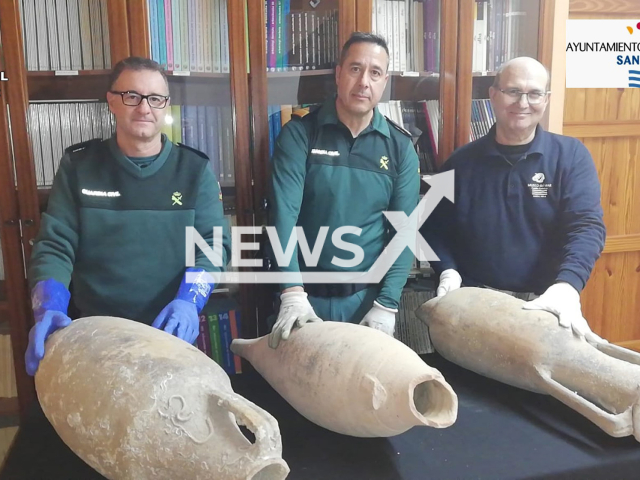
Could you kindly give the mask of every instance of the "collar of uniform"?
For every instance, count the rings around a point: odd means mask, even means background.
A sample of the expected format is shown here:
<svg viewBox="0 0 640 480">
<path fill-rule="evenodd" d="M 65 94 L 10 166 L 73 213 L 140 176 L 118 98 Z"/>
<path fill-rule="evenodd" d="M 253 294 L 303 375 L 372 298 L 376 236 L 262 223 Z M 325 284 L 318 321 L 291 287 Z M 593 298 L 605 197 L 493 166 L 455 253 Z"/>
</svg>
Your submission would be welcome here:
<svg viewBox="0 0 640 480">
<path fill-rule="evenodd" d="M 318 113 L 318 125 L 322 126 L 326 124 L 332 124 L 337 125 L 340 121 L 337 114 L 336 103 L 337 97 L 335 96 L 325 102 Z M 377 106 L 373 112 L 373 116 L 371 124 L 364 129 L 361 133 L 365 133 L 372 129 L 377 131 L 388 138 L 390 137 L 389 127 L 383 115 L 379 112 Z"/>
<path fill-rule="evenodd" d="M 496 146 L 495 138 L 496 132 L 496 125 L 494 124 L 491 128 L 488 134 L 481 138 L 483 155 L 489 157 L 497 156 L 502 158 L 502 155 Z M 527 156 L 534 153 L 542 156 L 544 154 L 546 139 L 546 131 L 539 125 L 537 125 L 533 141 L 530 148 L 526 153 Z"/>
<path fill-rule="evenodd" d="M 153 175 L 163 166 L 171 151 L 172 147 L 172 142 L 168 141 L 166 135 L 162 133 L 162 148 L 158 156 L 151 164 L 144 168 L 141 168 L 128 158 L 120 149 L 117 143 L 116 135 L 113 135 L 109 140 L 109 150 L 123 168 L 132 175 L 139 178 L 145 178 Z"/>
</svg>

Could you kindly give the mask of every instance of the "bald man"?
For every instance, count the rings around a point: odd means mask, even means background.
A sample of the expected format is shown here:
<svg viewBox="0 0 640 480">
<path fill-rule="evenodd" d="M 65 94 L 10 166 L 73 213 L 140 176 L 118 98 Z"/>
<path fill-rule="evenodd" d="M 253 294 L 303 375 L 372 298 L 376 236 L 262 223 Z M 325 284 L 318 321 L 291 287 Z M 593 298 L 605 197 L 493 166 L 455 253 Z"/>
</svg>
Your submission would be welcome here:
<svg viewBox="0 0 640 480">
<path fill-rule="evenodd" d="M 440 259 L 432 265 L 440 275 L 438 297 L 463 285 L 486 287 L 510 292 L 527 301 L 524 308 L 546 310 L 558 316 L 560 324 L 593 343 L 602 340 L 591 332 L 581 312 L 580 295 L 604 246 L 605 229 L 600 201 L 600 184 L 592 157 L 584 145 L 576 139 L 547 132 L 539 125 L 548 104 L 549 73 L 544 66 L 532 58 L 520 57 L 509 61 L 501 67 L 489 91 L 496 122 L 487 135 L 455 151 L 441 170 L 455 170 L 455 205 L 444 199 L 426 224 L 423 233 Z"/>
</svg>

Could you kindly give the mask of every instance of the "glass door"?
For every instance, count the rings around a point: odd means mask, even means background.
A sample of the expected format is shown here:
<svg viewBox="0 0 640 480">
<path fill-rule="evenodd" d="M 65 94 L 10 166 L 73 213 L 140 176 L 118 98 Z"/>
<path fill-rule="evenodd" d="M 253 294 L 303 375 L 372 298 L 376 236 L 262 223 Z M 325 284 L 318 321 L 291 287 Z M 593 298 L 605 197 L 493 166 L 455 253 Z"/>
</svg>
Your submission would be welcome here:
<svg viewBox="0 0 640 480">
<path fill-rule="evenodd" d="M 149 56 L 164 67 L 168 75 L 171 105 L 164 132 L 170 141 L 197 149 L 208 156 L 212 170 L 220 185 L 226 220 L 231 228 L 238 226 L 238 198 L 252 188 L 237 175 L 240 164 L 236 162 L 236 139 L 240 126 L 233 97 L 234 78 L 230 20 L 239 10 L 230 12 L 228 8 L 240 8 L 240 20 L 244 18 L 241 4 L 235 5 L 232 0 L 146 0 Z M 241 300 L 247 295 L 236 282 L 217 285 L 200 316 L 200 334 L 196 345 L 222 366 L 228 374 L 241 373 L 242 367 L 239 357 L 232 356 L 229 349 L 231 339 L 243 336 L 243 322 L 251 324 L 251 309 L 245 309 Z M 252 222 L 241 208 L 240 225 Z M 231 261 L 226 270 L 239 270 Z"/>
<path fill-rule="evenodd" d="M 524 56 L 538 58 L 540 0 L 474 0 L 473 5 L 473 38 L 471 64 L 472 82 L 471 119 L 469 141 L 477 139 L 488 133 L 495 120 L 488 93 L 489 87 L 493 84 L 496 73 L 503 63 L 513 58 Z M 463 68 L 469 68 L 468 64 Z"/>
<path fill-rule="evenodd" d="M 435 173 L 438 163 L 439 139 L 441 133 L 440 74 L 441 0 L 410 1 L 400 0 L 374 0 L 372 11 L 372 30 L 386 39 L 390 52 L 390 79 L 379 109 L 384 115 L 410 132 L 420 160 L 420 169 L 423 174 Z"/>
</svg>

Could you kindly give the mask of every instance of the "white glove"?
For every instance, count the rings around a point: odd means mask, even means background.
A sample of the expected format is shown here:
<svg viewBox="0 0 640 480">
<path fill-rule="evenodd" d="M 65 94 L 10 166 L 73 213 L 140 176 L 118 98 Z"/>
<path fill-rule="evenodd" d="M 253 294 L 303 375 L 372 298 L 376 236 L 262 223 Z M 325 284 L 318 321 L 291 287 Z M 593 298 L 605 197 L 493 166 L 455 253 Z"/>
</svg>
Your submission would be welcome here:
<svg viewBox="0 0 640 480">
<path fill-rule="evenodd" d="M 316 314 L 308 299 L 307 292 L 297 291 L 282 293 L 280 297 L 281 303 L 276 322 L 269 336 L 268 343 L 271 348 L 277 348 L 281 340 L 287 340 L 293 327 L 301 327 L 308 322 L 322 321 Z"/>
<path fill-rule="evenodd" d="M 388 308 L 383 306 L 376 301 L 374 301 L 372 307 L 360 323 L 360 325 L 367 326 L 374 329 L 379 330 L 393 337 L 394 333 L 397 309 Z"/>
<path fill-rule="evenodd" d="M 440 282 L 436 292 L 438 297 L 444 296 L 449 292 L 460 288 L 462 283 L 462 279 L 460 275 L 456 270 L 452 269 L 447 269 L 442 272 L 440 276 Z"/>
<path fill-rule="evenodd" d="M 541 310 L 549 312 L 557 316 L 559 320 L 559 325 L 567 329 L 571 328 L 574 334 L 580 338 L 586 339 L 590 344 L 605 343 L 607 342 L 600 337 L 592 332 L 585 318 L 582 316 L 579 292 L 569 284 L 564 282 L 560 282 L 551 286 L 538 298 L 528 302 L 523 305 L 523 309 L 530 310 Z"/>
</svg>

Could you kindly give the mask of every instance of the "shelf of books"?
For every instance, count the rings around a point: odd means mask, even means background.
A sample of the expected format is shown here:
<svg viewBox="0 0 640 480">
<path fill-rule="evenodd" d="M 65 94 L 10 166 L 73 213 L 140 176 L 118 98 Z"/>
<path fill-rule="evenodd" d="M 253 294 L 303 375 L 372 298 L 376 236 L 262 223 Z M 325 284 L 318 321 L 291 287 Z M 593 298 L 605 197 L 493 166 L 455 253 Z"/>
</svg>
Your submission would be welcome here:
<svg viewBox="0 0 640 480">
<path fill-rule="evenodd" d="M 439 56 L 440 0 L 419 1 L 375 0 L 372 11 L 372 29 L 387 40 L 390 52 L 390 80 L 380 105 L 380 111 L 412 133 L 421 161 L 421 171 L 434 172 L 438 145 L 439 119 Z M 332 40 L 338 27 L 339 1 L 325 1 L 314 10 L 305 3 L 292 0 L 265 0 L 265 29 L 267 50 L 269 138 L 270 154 L 273 154 L 273 143 L 281 128 L 291 117 L 291 113 L 304 114 L 335 92 L 334 66 L 338 59 L 340 46 Z"/>
<path fill-rule="evenodd" d="M 37 185 L 43 199 L 41 203 L 44 209 L 47 194 L 65 148 L 76 143 L 99 137 L 106 138 L 113 134 L 114 124 L 105 101 L 111 58 L 108 6 L 107 0 L 24 0 L 19 3 L 29 100 L 27 116 L 28 127 L 34 159 Z"/>
<path fill-rule="evenodd" d="M 224 369 L 227 374 L 242 374 L 242 363 L 240 357 L 232 353 L 230 347 L 232 340 L 242 337 L 241 311 L 231 302 L 217 300 L 208 304 L 199 317 L 199 334 L 196 341 L 196 347 L 215 361 Z"/>
<path fill-rule="evenodd" d="M 440 70 L 441 0 L 374 0 L 372 7 L 372 30 L 387 40 L 390 56 L 390 78 L 379 108 L 383 114 L 410 132 L 420 160 L 420 169 L 423 174 L 434 172 L 437 167 L 438 147 L 440 127 L 439 99 L 440 95 Z"/>
<path fill-rule="evenodd" d="M 222 188 L 225 211 L 229 216 L 235 214 L 235 174 L 230 69 L 228 9 L 227 0 L 147 0 L 148 23 L 151 57 L 165 68 L 168 74 L 171 97 L 171 113 L 167 116 L 168 123 L 164 130 L 170 140 L 198 149 L 208 155 L 213 169 Z"/>
<path fill-rule="evenodd" d="M 270 156 L 273 152 L 273 143 L 283 125 L 290 119 L 292 112 L 301 115 L 308 112 L 313 106 L 321 103 L 335 91 L 334 66 L 338 59 L 340 47 L 338 42 L 339 34 L 339 1 L 308 2 L 297 0 L 264 0 L 264 9 L 266 53 L 265 63 L 267 75 Z"/>
</svg>

